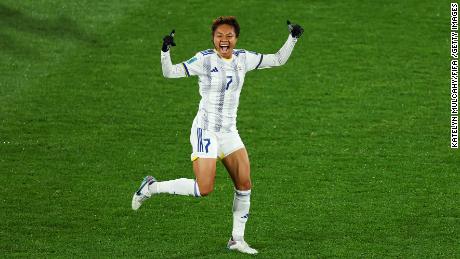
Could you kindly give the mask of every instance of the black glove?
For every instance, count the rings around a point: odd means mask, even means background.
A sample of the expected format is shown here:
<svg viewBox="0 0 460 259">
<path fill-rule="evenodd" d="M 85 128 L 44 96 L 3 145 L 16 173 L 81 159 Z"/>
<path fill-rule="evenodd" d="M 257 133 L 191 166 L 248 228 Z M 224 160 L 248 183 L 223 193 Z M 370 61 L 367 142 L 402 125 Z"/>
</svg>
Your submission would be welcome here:
<svg viewBox="0 0 460 259">
<path fill-rule="evenodd" d="M 292 37 L 297 38 L 301 38 L 299 37 L 303 34 L 304 30 L 300 25 L 296 24 L 290 24 L 292 23 L 288 20 L 287 22 L 288 28 L 292 36 Z"/>
<path fill-rule="evenodd" d="M 170 48 L 172 46 L 176 46 L 176 44 L 174 42 L 174 36 L 175 30 L 173 29 L 171 33 L 163 38 L 163 42 L 162 49 L 163 52 L 167 52 Z"/>
</svg>

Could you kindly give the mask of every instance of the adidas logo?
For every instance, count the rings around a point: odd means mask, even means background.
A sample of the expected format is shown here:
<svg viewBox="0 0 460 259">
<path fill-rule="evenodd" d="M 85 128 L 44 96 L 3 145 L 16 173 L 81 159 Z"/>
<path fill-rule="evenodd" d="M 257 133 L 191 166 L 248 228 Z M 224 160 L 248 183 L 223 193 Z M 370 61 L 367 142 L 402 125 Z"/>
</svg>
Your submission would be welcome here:
<svg viewBox="0 0 460 259">
<path fill-rule="evenodd" d="M 210 71 L 213 72 L 218 72 L 218 71 L 217 67 L 215 67 Z"/>
</svg>

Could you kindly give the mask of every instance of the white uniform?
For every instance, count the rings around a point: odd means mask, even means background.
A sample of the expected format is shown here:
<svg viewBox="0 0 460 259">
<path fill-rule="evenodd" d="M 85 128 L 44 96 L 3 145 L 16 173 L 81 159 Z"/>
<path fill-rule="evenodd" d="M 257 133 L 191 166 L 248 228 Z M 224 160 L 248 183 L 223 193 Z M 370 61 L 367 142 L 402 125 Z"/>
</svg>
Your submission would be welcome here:
<svg viewBox="0 0 460 259">
<path fill-rule="evenodd" d="M 192 161 L 198 157 L 223 157 L 244 146 L 238 134 L 236 123 L 238 104 L 246 72 L 253 70 L 283 65 L 289 57 L 297 40 L 290 35 L 280 50 L 275 54 L 265 55 L 245 50 L 233 49 L 232 59 L 225 59 L 220 57 L 215 50 L 211 49 L 199 52 L 194 57 L 180 64 L 172 65 L 169 51 L 161 53 L 162 70 L 165 77 L 174 78 L 190 76 L 199 76 L 199 90 L 201 98 L 197 114 L 193 123 L 190 139 L 193 148 Z"/>
</svg>

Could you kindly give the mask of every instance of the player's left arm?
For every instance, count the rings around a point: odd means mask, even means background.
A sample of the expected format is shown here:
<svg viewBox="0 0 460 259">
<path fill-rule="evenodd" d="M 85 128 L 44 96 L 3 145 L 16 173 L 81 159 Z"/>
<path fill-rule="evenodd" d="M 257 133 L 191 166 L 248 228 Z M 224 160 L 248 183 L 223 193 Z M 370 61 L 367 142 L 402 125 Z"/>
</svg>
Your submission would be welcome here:
<svg viewBox="0 0 460 259">
<path fill-rule="evenodd" d="M 273 54 L 257 54 L 260 55 L 258 58 L 259 59 L 257 65 L 253 68 L 260 69 L 279 66 L 283 65 L 286 63 L 290 56 L 298 39 L 303 33 L 304 29 L 300 25 L 296 24 L 291 24 L 288 20 L 287 22 L 288 28 L 290 33 L 286 41 L 279 51 Z"/>
</svg>

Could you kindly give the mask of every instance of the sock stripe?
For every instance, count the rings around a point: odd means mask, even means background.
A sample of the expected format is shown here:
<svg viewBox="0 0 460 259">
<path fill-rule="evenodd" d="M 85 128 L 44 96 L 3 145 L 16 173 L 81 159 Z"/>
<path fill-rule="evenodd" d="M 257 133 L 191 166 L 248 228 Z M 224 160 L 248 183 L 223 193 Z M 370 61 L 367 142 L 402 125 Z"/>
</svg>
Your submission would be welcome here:
<svg viewBox="0 0 460 259">
<path fill-rule="evenodd" d="M 251 194 L 251 190 L 242 191 L 240 190 L 235 189 L 235 194 L 239 196 L 249 196 Z"/>
<path fill-rule="evenodd" d="M 200 197 L 200 195 L 198 185 L 195 179 L 194 188 L 194 193 L 195 197 Z"/>
</svg>

